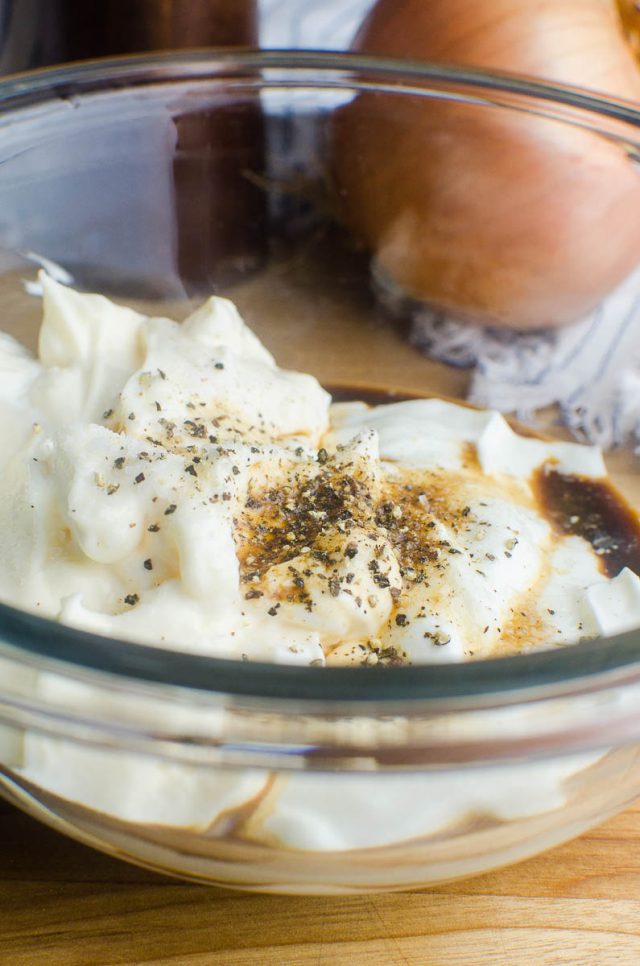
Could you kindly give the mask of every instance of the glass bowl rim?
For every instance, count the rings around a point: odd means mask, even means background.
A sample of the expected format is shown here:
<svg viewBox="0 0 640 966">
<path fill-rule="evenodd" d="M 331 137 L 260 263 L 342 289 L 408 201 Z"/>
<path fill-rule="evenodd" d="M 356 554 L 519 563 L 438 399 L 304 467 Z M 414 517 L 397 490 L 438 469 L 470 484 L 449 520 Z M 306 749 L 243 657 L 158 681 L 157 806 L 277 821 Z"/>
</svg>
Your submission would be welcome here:
<svg viewBox="0 0 640 966">
<path fill-rule="evenodd" d="M 317 668 L 222 659 L 101 637 L 0 603 L 0 647 L 13 658 L 22 653 L 32 662 L 41 660 L 78 671 L 96 672 L 135 683 L 268 700 L 295 699 L 298 705 L 375 704 L 438 704 L 461 701 L 482 705 L 490 694 L 496 704 L 554 695 L 573 694 L 636 681 L 640 675 L 640 630 L 538 653 L 471 662 L 391 668 Z M 451 84 L 488 93 L 502 92 L 530 101 L 543 101 L 578 109 L 596 118 L 625 122 L 640 131 L 640 106 L 582 90 L 503 72 L 343 52 L 206 48 L 195 50 L 114 57 L 80 62 L 11 75 L 0 81 L 0 122 L 37 103 L 100 92 L 110 93 L 140 85 L 232 78 L 237 72 L 267 69 L 314 72 L 315 81 L 306 80 L 307 86 L 323 86 L 321 78 L 344 72 L 343 86 L 355 86 L 359 76 L 391 84 L 394 93 L 416 93 L 408 85 Z M 279 87 L 278 77 L 270 77 L 265 85 Z"/>
<path fill-rule="evenodd" d="M 309 70 L 328 74 L 332 71 L 346 71 L 357 75 L 368 72 L 378 78 L 385 78 L 396 85 L 397 93 L 402 93 L 402 81 L 455 83 L 463 87 L 476 87 L 489 92 L 504 92 L 529 98 L 549 101 L 631 124 L 640 128 L 640 105 L 585 89 L 506 71 L 490 70 L 451 63 L 443 63 L 340 51 L 281 49 L 256 50 L 239 47 L 207 47 L 187 50 L 132 54 L 90 59 L 10 74 L 0 80 L 0 114 L 36 101 L 87 93 L 113 82 L 116 90 L 126 81 L 130 84 L 205 79 L 232 76 L 234 71 L 256 69 Z M 277 78 L 270 78 L 268 83 L 278 86 Z"/>
</svg>

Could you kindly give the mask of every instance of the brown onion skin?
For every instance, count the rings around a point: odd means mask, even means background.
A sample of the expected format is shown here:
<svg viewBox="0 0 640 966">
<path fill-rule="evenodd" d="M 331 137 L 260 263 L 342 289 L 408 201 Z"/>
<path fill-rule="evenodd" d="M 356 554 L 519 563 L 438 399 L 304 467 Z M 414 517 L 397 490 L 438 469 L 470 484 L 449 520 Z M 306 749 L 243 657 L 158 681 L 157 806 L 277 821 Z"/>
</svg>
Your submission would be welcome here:
<svg viewBox="0 0 640 966">
<path fill-rule="evenodd" d="M 640 262 L 640 176 L 621 148 L 590 132 L 516 112 L 428 99 L 364 94 L 336 114 L 333 131 L 333 163 L 343 217 L 349 228 L 374 252 L 378 270 L 405 293 L 472 322 L 526 329 L 567 325 L 589 312 Z M 640 72 L 624 39 L 613 0 L 381 0 L 364 23 L 353 46 L 360 51 L 494 68 L 579 86 L 640 103 Z"/>
</svg>

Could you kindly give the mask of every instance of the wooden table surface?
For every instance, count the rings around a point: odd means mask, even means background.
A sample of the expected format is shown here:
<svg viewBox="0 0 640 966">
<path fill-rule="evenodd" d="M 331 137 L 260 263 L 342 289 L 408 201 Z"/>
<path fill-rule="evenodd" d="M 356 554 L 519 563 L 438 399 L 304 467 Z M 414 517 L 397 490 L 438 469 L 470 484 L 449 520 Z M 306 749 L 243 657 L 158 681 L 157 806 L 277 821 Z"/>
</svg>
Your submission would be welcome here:
<svg viewBox="0 0 640 966">
<path fill-rule="evenodd" d="M 5 966 L 110 966 L 114 964 L 153 964 L 161 966 L 448 966 L 636 966 L 640 961 L 640 804 L 576 840 L 515 867 L 425 892 L 332 898 L 267 896 L 228 892 L 164 878 L 111 859 L 65 838 L 0 802 L 0 965 Z"/>
</svg>

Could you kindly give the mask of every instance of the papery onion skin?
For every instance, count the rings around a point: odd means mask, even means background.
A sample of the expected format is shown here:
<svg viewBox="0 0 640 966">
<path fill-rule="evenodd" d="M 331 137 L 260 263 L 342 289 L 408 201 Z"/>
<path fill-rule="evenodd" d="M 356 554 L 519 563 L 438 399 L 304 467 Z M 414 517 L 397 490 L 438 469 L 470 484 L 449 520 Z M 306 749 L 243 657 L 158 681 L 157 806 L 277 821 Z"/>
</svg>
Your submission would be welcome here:
<svg viewBox="0 0 640 966">
<path fill-rule="evenodd" d="M 333 130 L 334 170 L 345 224 L 375 253 L 378 271 L 406 293 L 476 323 L 528 329 L 566 325 L 592 310 L 640 261 L 640 171 L 630 161 L 624 148 L 586 130 L 513 111 L 415 97 L 365 94 L 337 113 Z M 640 71 L 624 38 L 615 6 L 608 0 L 556 0 L 536 3 L 525 0 L 386 0 L 376 5 L 353 44 L 360 51 L 493 67 L 585 87 L 640 104 Z"/>
</svg>

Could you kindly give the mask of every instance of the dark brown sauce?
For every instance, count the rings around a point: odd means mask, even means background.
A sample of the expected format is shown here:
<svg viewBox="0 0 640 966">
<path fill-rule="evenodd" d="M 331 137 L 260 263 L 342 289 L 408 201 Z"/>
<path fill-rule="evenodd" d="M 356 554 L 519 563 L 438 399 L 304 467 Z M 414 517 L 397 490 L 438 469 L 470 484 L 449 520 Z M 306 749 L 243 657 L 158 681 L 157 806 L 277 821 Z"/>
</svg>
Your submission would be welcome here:
<svg viewBox="0 0 640 966">
<path fill-rule="evenodd" d="M 373 406 L 429 398 L 426 394 L 415 392 L 406 392 L 383 388 L 369 387 L 365 385 L 348 385 L 324 383 L 324 388 L 331 394 L 333 402 L 348 402 L 359 401 Z"/>
<path fill-rule="evenodd" d="M 588 541 L 599 558 L 603 572 L 612 579 L 626 567 L 640 575 L 640 517 L 623 496 L 609 481 L 564 474 L 542 467 L 535 473 L 532 483 L 534 493 L 544 515 L 560 533 L 579 536 Z M 377 405 L 428 398 L 426 394 L 375 387 L 329 384 L 324 387 L 331 393 L 333 402 L 361 401 L 371 405 Z M 518 432 L 524 436 L 536 436 L 536 432 L 518 427 Z"/>
<path fill-rule="evenodd" d="M 625 566 L 640 575 L 640 521 L 636 512 L 608 480 L 599 480 L 564 474 L 542 467 L 534 476 L 533 485 L 534 492 L 545 515 L 560 532 L 579 536 L 588 541 L 599 558 L 603 572 L 611 578 L 616 577 Z"/>
</svg>

